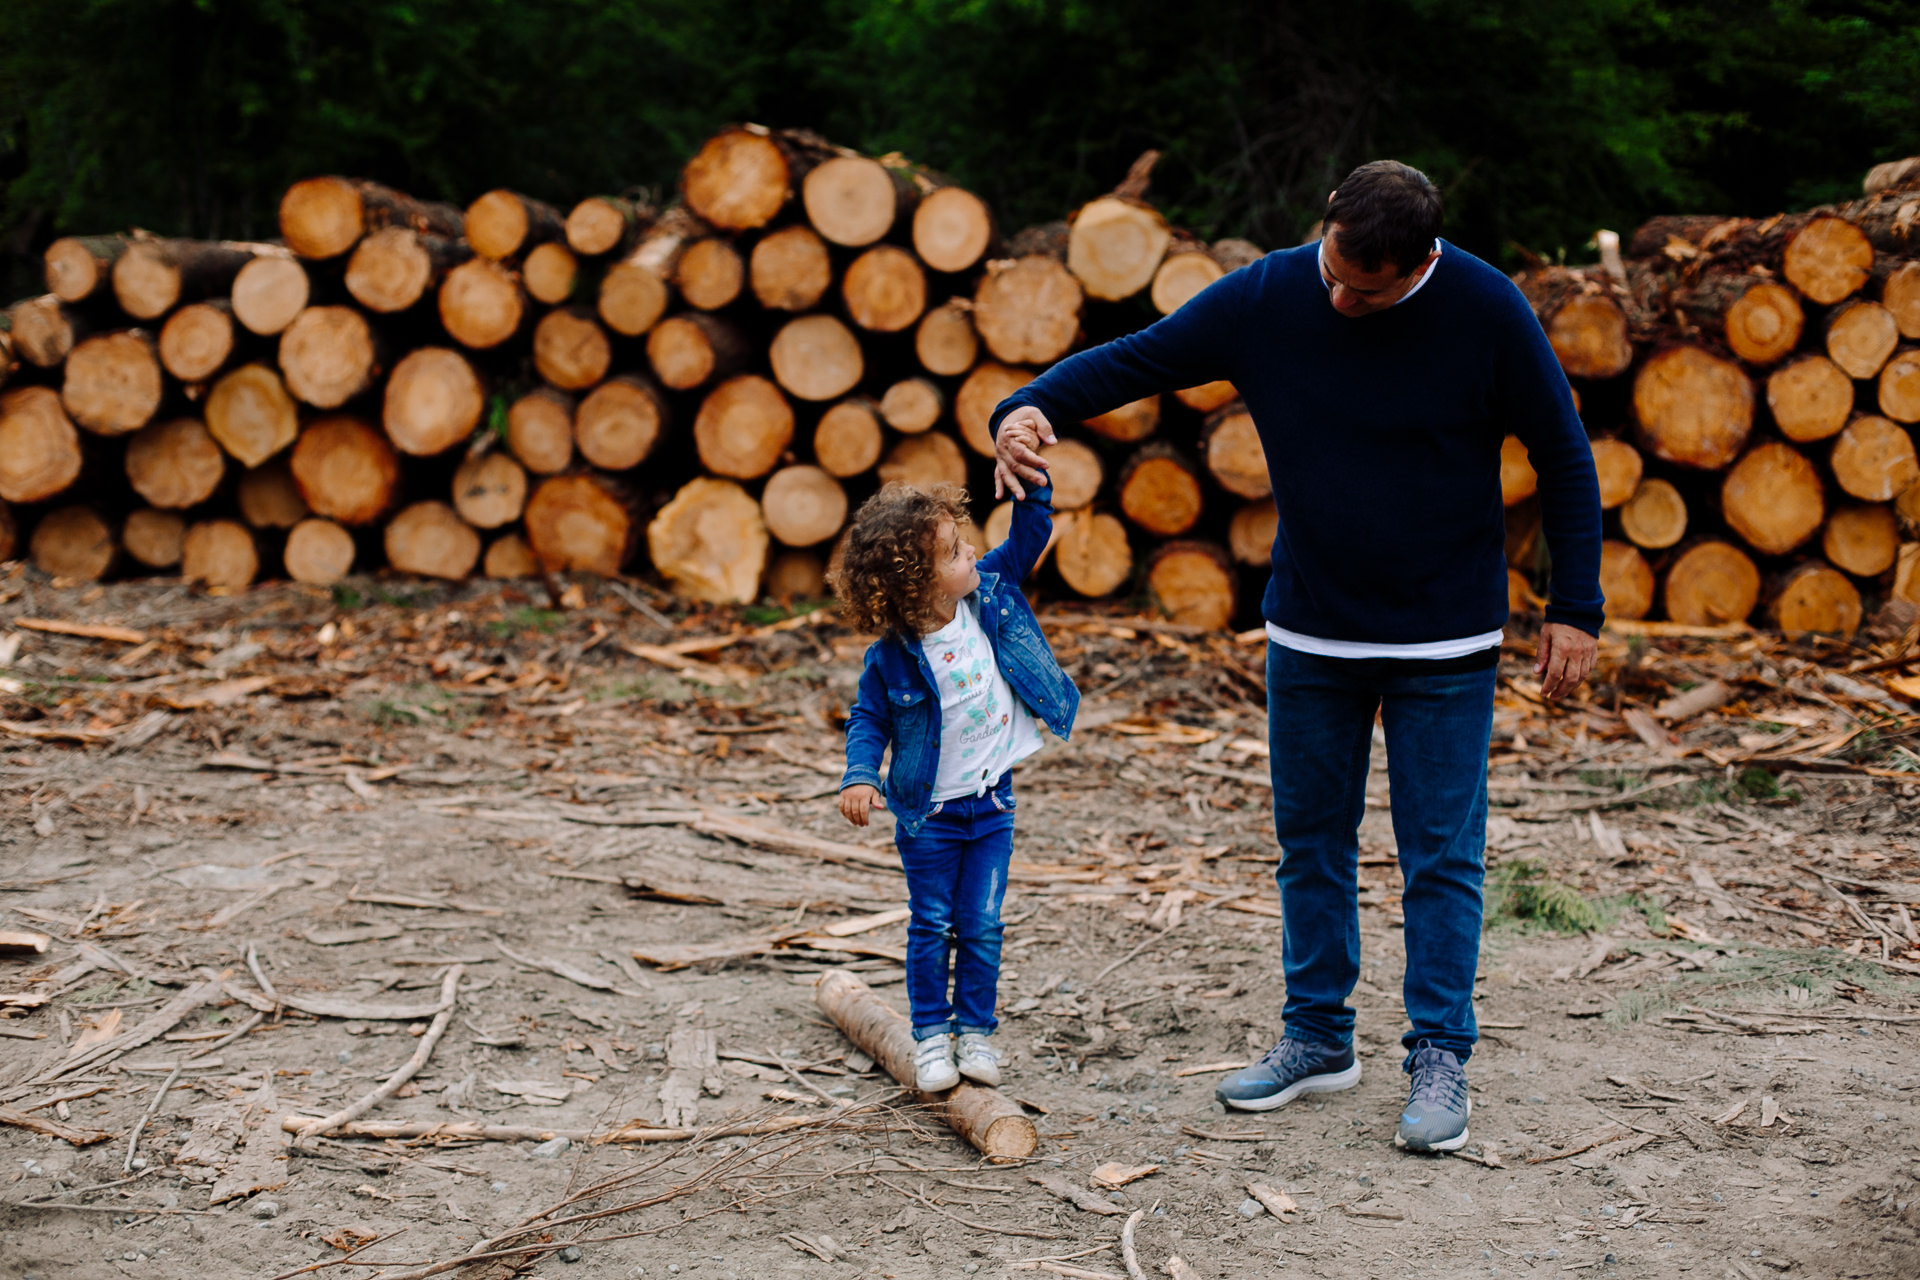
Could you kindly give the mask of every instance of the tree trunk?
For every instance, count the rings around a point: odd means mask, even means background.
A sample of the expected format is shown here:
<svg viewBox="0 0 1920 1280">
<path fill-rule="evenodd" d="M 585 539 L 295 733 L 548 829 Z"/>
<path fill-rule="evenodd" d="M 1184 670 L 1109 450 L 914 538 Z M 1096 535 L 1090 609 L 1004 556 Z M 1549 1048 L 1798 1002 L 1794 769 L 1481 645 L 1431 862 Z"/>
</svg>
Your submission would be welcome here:
<svg viewBox="0 0 1920 1280">
<path fill-rule="evenodd" d="M 1611 510 L 1627 502 L 1639 488 L 1643 472 L 1643 461 L 1639 451 L 1623 440 L 1602 437 L 1590 441 L 1598 483 L 1602 509 Z"/>
<path fill-rule="evenodd" d="M 1244 499 L 1258 499 L 1271 495 L 1271 480 L 1263 444 L 1252 416 L 1242 407 L 1230 406 L 1209 417 L 1204 427 L 1203 454 L 1208 471 L 1227 492 Z"/>
<path fill-rule="evenodd" d="M 912 225 L 912 240 L 915 251 L 930 269 L 948 274 L 968 271 L 981 261 L 996 238 L 994 222 L 988 206 L 972 193 L 956 186 L 943 186 L 925 196 L 916 209 Z"/>
<path fill-rule="evenodd" d="M 938 385 L 926 378 L 912 377 L 894 383 L 883 395 L 880 402 L 880 411 L 887 424 L 903 434 L 919 434 L 936 426 L 945 412 L 945 398 Z"/>
<path fill-rule="evenodd" d="M 905 437 L 896 443 L 877 468 L 881 483 L 903 483 L 917 488 L 928 489 L 941 484 L 964 486 L 966 481 L 966 461 L 959 445 L 952 436 L 940 431 L 932 431 L 921 435 Z"/>
<path fill-rule="evenodd" d="M 648 334 L 646 347 L 649 363 L 662 384 L 672 390 L 687 391 L 735 373 L 746 363 L 749 350 L 746 338 L 734 324 L 717 316 L 701 313 L 686 313 L 660 321 Z"/>
<path fill-rule="evenodd" d="M 1913 442 L 1907 430 L 1879 416 L 1861 415 L 1854 418 L 1836 439 L 1828 461 L 1839 487 L 1855 498 L 1872 502 L 1888 502 L 1920 481 L 1920 465 Z"/>
<path fill-rule="evenodd" d="M 1535 311 L 1567 376 L 1600 380 L 1623 374 L 1632 364 L 1633 349 L 1629 340 L 1627 319 L 1603 271 L 1548 267 L 1521 275 L 1515 280 Z"/>
<path fill-rule="evenodd" d="M 1632 401 L 1644 448 L 1665 461 L 1705 470 L 1717 470 L 1729 464 L 1743 448 L 1752 429 L 1754 397 L 1752 384 L 1738 364 L 1693 345 L 1674 345 L 1658 352 L 1644 363 L 1635 379 Z"/>
<path fill-rule="evenodd" d="M 121 538 L 124 548 L 130 557 L 144 566 L 155 569 L 167 569 L 178 565 L 182 560 L 186 522 L 178 512 L 145 507 L 131 512 L 123 524 Z"/>
<path fill-rule="evenodd" d="M 1910 157 L 1876 164 L 1869 171 L 1863 182 L 1863 188 L 1866 194 L 1871 196 L 1884 190 L 1899 189 L 1912 185 L 1916 176 L 1920 174 L 1920 157 Z"/>
<path fill-rule="evenodd" d="M 80 341 L 86 337 L 88 328 L 77 312 L 61 303 L 51 294 L 14 304 L 9 313 L 9 329 L 17 355 L 34 366 L 45 369 L 60 366 Z"/>
<path fill-rule="evenodd" d="M 1746 554 L 1723 540 L 1701 541 L 1680 554 L 1669 568 L 1663 594 L 1665 612 L 1670 620 L 1687 626 L 1716 626 L 1745 621 L 1758 603 L 1761 583 L 1758 569 Z"/>
<path fill-rule="evenodd" d="M 1862 615 L 1862 603 L 1858 589 L 1843 574 L 1824 564 L 1810 562 L 1798 566 L 1786 574 L 1773 589 L 1769 611 L 1779 629 L 1789 634 L 1822 633 L 1849 640 L 1859 627 Z"/>
<path fill-rule="evenodd" d="M 775 336 L 767 352 L 771 369 L 780 386 L 802 400 L 819 401 L 835 399 L 854 389 L 865 373 L 864 355 L 857 338 L 842 322 L 827 314 L 812 314 L 788 321 Z"/>
<path fill-rule="evenodd" d="M 69 506 L 46 513 L 36 524 L 30 542 L 29 556 L 35 567 L 57 579 L 97 581 L 105 577 L 115 564 L 117 548 L 112 529 L 98 513 L 86 506 Z"/>
<path fill-rule="evenodd" d="M 961 385 L 955 397 L 954 417 L 962 439 L 979 455 L 990 458 L 994 453 L 994 442 L 990 429 L 992 413 L 1002 400 L 1033 380 L 1034 375 L 1031 371 L 987 361 L 976 366 Z"/>
<path fill-rule="evenodd" d="M 1893 567 L 1900 543 L 1900 533 L 1896 516 L 1890 507 L 1878 504 L 1843 506 L 1829 516 L 1823 536 L 1822 551 L 1827 560 L 1846 572 L 1862 577 L 1876 577 Z"/>
<path fill-rule="evenodd" d="M 578 202 L 568 215 L 565 227 L 567 245 L 578 255 L 593 257 L 615 253 L 630 245 L 653 220 L 653 211 L 644 205 L 622 197 L 594 196 Z"/>
<path fill-rule="evenodd" d="M 566 220 L 558 209 L 544 202 L 504 189 L 496 189 L 484 194 L 466 208 L 463 219 L 464 234 L 474 253 L 483 258 L 498 261 L 520 255 L 538 244 L 564 239 Z"/>
<path fill-rule="evenodd" d="M 832 539 L 846 522 L 848 501 L 844 490 L 837 479 L 818 466 L 796 465 L 776 470 L 767 480 L 760 500 L 765 526 L 774 539 L 789 547 L 811 547 Z"/>
<path fill-rule="evenodd" d="M 1162 546 L 1150 556 L 1146 586 L 1161 611 L 1179 624 L 1224 630 L 1232 621 L 1236 606 L 1238 575 L 1226 553 L 1209 543 L 1178 540 Z"/>
<path fill-rule="evenodd" d="M 460 345 L 477 350 L 490 350 L 516 336 L 528 316 L 527 300 L 515 272 L 496 261 L 476 256 L 449 271 L 438 292 L 438 310 L 444 328 Z"/>
<path fill-rule="evenodd" d="M 181 568 L 183 578 L 190 583 L 201 583 L 211 588 L 233 591 L 248 587 L 259 574 L 259 558 L 253 534 L 245 525 L 231 520 L 219 519 L 195 523 L 189 527 L 183 540 Z"/>
<path fill-rule="evenodd" d="M 1195 469 L 1167 445 L 1147 445 L 1134 455 L 1120 474 L 1118 494 L 1122 511 L 1133 524 L 1158 537 L 1176 537 L 1190 531 L 1198 521 L 1203 509 L 1202 489 Z"/>
<path fill-rule="evenodd" d="M 671 209 L 641 237 L 630 254 L 609 266 L 600 286 L 597 306 L 601 320 L 615 332 L 632 337 L 646 333 L 664 314 L 670 298 L 669 283 L 674 280 L 681 257 L 696 239 L 709 233 L 709 229 L 686 210 L 677 208 Z"/>
<path fill-rule="evenodd" d="M 50 293 L 62 302 L 79 303 L 96 295 L 110 280 L 113 266 L 131 241 L 127 235 L 117 234 L 82 237 L 63 237 L 50 244 L 43 254 L 45 281 Z"/>
<path fill-rule="evenodd" d="M 1781 260 L 1782 276 L 1815 303 L 1832 306 L 1860 290 L 1868 280 L 1875 253 L 1867 234 L 1852 222 L 1837 216 L 1813 215 L 1786 241 Z"/>
<path fill-rule="evenodd" d="M 383 409 L 383 425 L 390 439 L 401 452 L 416 456 L 433 456 L 464 442 L 478 424 L 485 405 L 484 389 L 472 366 L 460 353 L 448 348 L 424 347 L 407 354 L 394 368 L 387 381 Z"/>
<path fill-rule="evenodd" d="M 1882 370 L 1878 381 L 1877 401 L 1882 413 L 1895 421 L 1909 424 L 1920 422 L 1920 348 L 1911 348 L 1894 356 Z"/>
<path fill-rule="evenodd" d="M 1600 580 L 1604 601 L 1604 614 L 1609 619 L 1642 619 L 1651 610 L 1655 596 L 1655 575 L 1637 546 L 1607 538 L 1602 544 Z"/>
<path fill-rule="evenodd" d="M 775 556 L 766 571 L 763 590 L 765 595 L 782 604 L 789 604 L 797 600 L 819 599 L 827 594 L 824 564 L 819 554 L 812 551 L 789 549 Z"/>
<path fill-rule="evenodd" d="M 915 333 L 915 353 L 920 363 L 928 372 L 941 376 L 958 376 L 971 369 L 978 355 L 978 339 L 974 329 L 969 300 L 955 298 L 931 309 L 922 318 Z"/>
<path fill-rule="evenodd" d="M 596 468 L 619 472 L 638 465 L 651 455 L 665 431 L 669 420 L 666 403 L 653 385 L 640 374 L 623 374 L 607 380 L 582 400 L 574 419 L 574 442 L 581 457 Z"/>
<path fill-rule="evenodd" d="M 1132 554 L 1124 524 L 1114 516 L 1083 509 L 1057 515 L 1055 564 L 1065 584 L 1082 597 L 1097 598 L 1112 594 L 1131 579 L 1133 568 Z"/>
<path fill-rule="evenodd" d="M 387 437 L 365 421 L 347 416 L 332 416 L 313 422 L 300 436 L 291 453 L 289 468 L 306 504 L 315 514 L 351 527 L 371 524 L 388 510 L 398 495 L 401 463 Z"/>
<path fill-rule="evenodd" d="M 693 242 L 679 258 L 674 275 L 674 283 L 685 301 L 696 309 L 711 311 L 730 305 L 741 295 L 747 268 L 730 240 L 718 237 L 710 237 Z"/>
<path fill-rule="evenodd" d="M 1169 225 L 1156 209 L 1140 200 L 1111 196 L 1097 198 L 1081 208 L 1070 221 L 1067 266 L 1091 298 L 1113 302 L 1134 296 L 1153 282 L 1172 240 Z"/>
<path fill-rule="evenodd" d="M 181 306 L 167 321 L 159 334 L 158 352 L 162 365 L 169 374 L 185 383 L 200 383 L 209 379 L 221 369 L 234 352 L 236 341 L 232 304 L 225 298 Z"/>
<path fill-rule="evenodd" d="M 1161 415 L 1161 400 L 1157 394 L 1130 403 L 1086 421 L 1081 424 L 1101 437 L 1120 443 L 1135 443 L 1150 436 L 1157 430 Z M 1209 384 L 1226 389 L 1228 393 L 1224 399 L 1207 407 L 1187 400 L 1184 393 L 1176 393 L 1177 398 L 1198 412 L 1210 413 L 1237 400 L 1230 383 Z"/>
<path fill-rule="evenodd" d="M 422 500 L 403 509 L 387 522 L 383 533 L 389 567 L 400 572 L 457 581 L 468 577 L 478 561 L 481 548 L 480 536 L 447 503 Z"/>
<path fill-rule="evenodd" d="M 508 447 L 527 470 L 540 475 L 554 475 L 566 470 L 572 461 L 574 403 L 571 397 L 549 387 L 540 387 L 518 399 L 508 411 Z"/>
<path fill-rule="evenodd" d="M 606 376 L 612 361 L 612 347 L 608 336 L 586 308 L 577 306 L 552 310 L 540 319 L 533 334 L 533 358 L 537 372 L 546 382 L 563 391 L 579 391 L 594 386 Z"/>
<path fill-rule="evenodd" d="M 284 242 L 297 254 L 308 259 L 330 259 L 350 251 L 365 234 L 390 226 L 404 226 L 447 238 L 463 235 L 463 213 L 455 206 L 418 201 L 399 192 L 364 180 L 335 177 L 317 177 L 294 183 L 283 196 L 278 215 Z"/>
<path fill-rule="evenodd" d="M 1037 254 L 1013 260 L 990 262 L 975 292 L 973 319 L 980 338 L 997 360 L 1013 364 L 1048 364 L 1067 354 L 1079 333 L 1083 297 L 1080 283 L 1055 257 Z"/>
<path fill-rule="evenodd" d="M 907 1021 L 857 977 L 836 971 L 823 974 L 815 986 L 815 1003 L 849 1038 L 910 1092 L 915 1088 L 914 1055 L 917 1048 Z M 1038 1145 L 1037 1129 L 1018 1104 L 997 1090 L 965 1081 L 942 1093 L 914 1093 L 915 1100 L 994 1163 L 1021 1160 L 1033 1155 Z"/>
<path fill-rule="evenodd" d="M 1825 328 L 1825 345 L 1828 356 L 1850 378 L 1865 380 L 1877 375 L 1897 348 L 1900 336 L 1897 323 L 1889 309 L 1876 302 L 1856 299 L 1837 308 L 1827 316 Z"/>
<path fill-rule="evenodd" d="M 291 472 L 288 460 L 283 454 L 247 472 L 241 477 L 236 491 L 237 503 L 245 523 L 255 529 L 292 529 L 309 515 L 310 511 Z"/>
<path fill-rule="evenodd" d="M 290 254 L 260 254 L 243 266 L 234 280 L 230 296 L 235 316 L 249 331 L 261 336 L 273 336 L 283 331 L 305 309 L 310 297 L 310 280 L 302 263 Z"/>
<path fill-rule="evenodd" d="M 1150 301 L 1161 315 L 1169 315 L 1228 272 L 1206 249 L 1204 245 L 1196 242 L 1183 242 L 1172 246 L 1154 275 L 1150 291 Z"/>
<path fill-rule="evenodd" d="M 255 256 L 257 246 L 237 243 L 135 238 L 112 266 L 114 294 L 123 312 L 140 321 L 156 320 L 181 302 L 229 293 L 240 269 Z"/>
<path fill-rule="evenodd" d="M 1798 547 L 1818 531 L 1824 519 L 1824 497 L 1819 475 L 1813 463 L 1788 444 L 1770 441 L 1755 446 L 1727 471 L 1721 487 L 1722 514 L 1728 525 L 1758 551 L 1768 555 L 1782 555 Z"/>
<path fill-rule="evenodd" d="M 306 309 L 280 336 L 279 364 L 287 391 L 297 399 L 318 409 L 335 409 L 371 389 L 381 364 L 377 340 L 363 315 L 355 308 L 344 306 L 319 306 Z"/>
<path fill-rule="evenodd" d="M 908 251 L 888 244 L 867 250 L 849 266 L 842 280 L 842 292 L 849 316 L 861 329 L 883 333 L 901 332 L 914 324 L 926 310 L 927 290 L 925 275 L 919 262 Z"/>
<path fill-rule="evenodd" d="M 795 422 L 792 409 L 773 382 L 749 373 L 725 381 L 705 396 L 694 423 L 695 444 L 702 464 L 714 474 L 738 479 L 756 479 L 774 470 L 792 442 Z"/>
<path fill-rule="evenodd" d="M 1635 493 L 1620 509 L 1621 530 L 1634 545 L 1650 550 L 1661 550 L 1678 544 L 1687 531 L 1688 511 L 1681 494 L 1670 482 L 1659 478 L 1649 478 L 1642 481 Z"/>
<path fill-rule="evenodd" d="M 521 533 L 510 531 L 498 537 L 488 546 L 483 559 L 482 570 L 486 577 L 498 580 L 534 577 L 540 571 L 539 563 L 529 543 Z"/>
<path fill-rule="evenodd" d="M 620 572 L 636 544 L 640 525 L 633 500 L 624 488 L 607 476 L 582 472 L 545 479 L 535 488 L 526 508 L 523 523 L 531 552 L 548 571 L 582 571 L 610 579 Z M 500 552 L 503 563 L 512 548 Z M 510 576 L 527 576 L 524 571 Z"/>
<path fill-rule="evenodd" d="M 526 472 L 507 452 L 496 449 L 465 459 L 455 473 L 452 484 L 453 505 L 461 518 L 469 525 L 482 530 L 496 529 L 519 519 L 527 502 L 528 484 Z"/>
<path fill-rule="evenodd" d="M 79 435 L 55 392 L 49 388 L 31 386 L 0 394 L 0 500 L 15 503 L 43 502 L 61 493 L 78 478 L 83 460 Z"/>
<path fill-rule="evenodd" d="M 473 252 L 464 241 L 422 234 L 406 226 L 386 227 L 367 236 L 354 248 L 345 272 L 345 285 L 352 297 L 371 311 L 384 314 L 403 312 L 417 304 L 430 291 L 438 292 L 450 270 L 470 260 Z"/>
<path fill-rule="evenodd" d="M 564 244 L 554 241 L 535 246 L 525 257 L 521 267 L 522 282 L 530 297 L 543 304 L 553 306 L 564 304 L 572 298 L 578 281 L 579 265 L 574 255 Z"/>
<path fill-rule="evenodd" d="M 1904 186 L 1878 191 L 1869 191 L 1864 198 L 1841 207 L 1839 213 L 1859 228 L 1873 246 L 1886 255 L 1909 256 L 1920 248 L 1920 235 L 1916 235 L 1916 220 L 1920 220 L 1920 191 Z"/>
<path fill-rule="evenodd" d="M 1903 338 L 1920 340 L 1920 261 L 1883 259 L 1876 264 L 1874 275 L 1879 300 L 1893 316 Z"/>
<path fill-rule="evenodd" d="M 1517 436 L 1509 435 L 1503 439 L 1500 455 L 1500 479 L 1504 506 L 1510 507 L 1535 495 L 1538 487 L 1537 474 L 1531 465 L 1528 450 Z"/>
<path fill-rule="evenodd" d="M 681 189 L 689 209 L 715 226 L 728 231 L 747 231 L 767 225 L 783 208 L 813 166 L 832 154 L 832 149 L 816 137 L 795 130 L 772 131 L 758 125 L 730 126 L 708 140 L 682 170 Z"/>
<path fill-rule="evenodd" d="M 842 154 L 822 161 L 807 173 L 801 187 L 802 203 L 809 221 L 824 239 L 838 245 L 855 248 L 870 245 L 885 237 L 899 219 L 910 216 L 917 205 L 920 193 L 910 174 L 901 166 L 892 166 L 864 156 Z"/>
<path fill-rule="evenodd" d="M 297 582 L 318 585 L 330 585 L 343 579 L 351 571 L 357 549 L 351 534 L 340 525 L 323 518 L 308 518 L 299 522 L 288 535 L 283 552 L 283 564 L 290 578 Z"/>
<path fill-rule="evenodd" d="M 825 411 L 816 425 L 812 440 L 812 452 L 816 463 L 830 475 L 843 479 L 864 473 L 874 467 L 879 460 L 884 441 L 877 408 L 869 398 L 857 397 L 840 402 Z"/>
<path fill-rule="evenodd" d="M 225 475 L 226 456 L 200 419 L 180 418 L 146 426 L 129 438 L 123 458 L 125 470 L 134 491 L 154 507 L 178 510 L 189 508 L 209 499 Z"/>
<path fill-rule="evenodd" d="M 1810 353 L 1793 359 L 1770 374 L 1767 383 L 1767 402 L 1781 433 L 1794 442 L 1805 443 L 1836 435 L 1845 425 L 1851 413 L 1856 391 L 1850 379 L 1828 357 Z"/>
<path fill-rule="evenodd" d="M 1083 442 L 1069 439 L 1041 449 L 1040 454 L 1048 464 L 1047 475 L 1053 489 L 1052 504 L 1058 512 L 1075 510 L 1089 506 L 1097 497 L 1104 482 L 1104 467 L 1098 453 Z"/>
<path fill-rule="evenodd" d="M 1255 567 L 1269 566 L 1278 530 L 1278 518 L 1275 504 L 1270 498 L 1247 503 L 1234 514 L 1229 527 L 1229 550 L 1236 563 Z"/>
<path fill-rule="evenodd" d="M 767 558 L 768 536 L 759 505 L 739 484 L 701 476 L 683 486 L 647 527 L 647 538 L 653 565 L 683 598 L 714 603 L 750 603 L 756 596 Z"/>
<path fill-rule="evenodd" d="M 65 361 L 62 400 L 68 413 L 78 426 L 103 436 L 120 436 L 136 430 L 154 417 L 164 392 L 164 378 L 155 343 L 146 332 L 135 329 L 97 335 L 78 344 Z"/>
<path fill-rule="evenodd" d="M 749 278 L 752 291 L 762 308 L 801 313 L 815 307 L 831 286 L 834 278 L 832 262 L 826 245 L 810 227 L 795 225 L 768 234 L 755 245 L 749 260 Z"/>
<path fill-rule="evenodd" d="M 1789 355 L 1799 343 L 1806 317 L 1793 292 L 1769 277 L 1744 274 L 1717 273 L 1709 275 L 1683 296 L 1681 306 L 1708 332 L 1723 335 L 1730 350 L 1740 358 L 1756 365 L 1769 365 Z"/>
</svg>

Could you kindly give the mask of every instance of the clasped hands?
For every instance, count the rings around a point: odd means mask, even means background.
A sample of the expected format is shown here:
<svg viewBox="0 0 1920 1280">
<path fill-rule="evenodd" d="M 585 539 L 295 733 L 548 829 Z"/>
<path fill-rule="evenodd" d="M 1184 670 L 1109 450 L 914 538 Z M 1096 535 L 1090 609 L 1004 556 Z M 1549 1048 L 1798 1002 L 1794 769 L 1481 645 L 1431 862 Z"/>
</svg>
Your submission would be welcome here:
<svg viewBox="0 0 1920 1280">
<path fill-rule="evenodd" d="M 1039 444 L 1054 444 L 1058 442 L 1053 427 L 1042 412 L 1031 406 L 1022 406 L 1012 411 L 1001 424 L 995 440 L 994 493 L 996 500 L 1003 498 L 1010 491 L 1016 499 L 1025 499 L 1026 492 L 1022 481 L 1038 486 L 1046 483 L 1045 471 L 1047 464 L 1038 453 Z"/>
</svg>

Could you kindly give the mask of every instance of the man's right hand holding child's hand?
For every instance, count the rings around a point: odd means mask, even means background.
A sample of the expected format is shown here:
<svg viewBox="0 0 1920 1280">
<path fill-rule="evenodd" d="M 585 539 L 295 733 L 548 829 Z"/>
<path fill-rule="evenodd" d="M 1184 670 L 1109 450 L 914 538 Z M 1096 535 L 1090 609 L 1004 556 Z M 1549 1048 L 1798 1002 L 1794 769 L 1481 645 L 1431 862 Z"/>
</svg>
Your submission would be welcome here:
<svg viewBox="0 0 1920 1280">
<path fill-rule="evenodd" d="M 884 798 L 878 789 L 868 784 L 855 784 L 839 792 L 839 806 L 842 814 L 853 826 L 866 827 L 869 823 L 869 813 L 872 808 L 887 809 Z"/>
<path fill-rule="evenodd" d="M 1044 414 L 1032 406 L 1023 406 L 1006 415 L 995 437 L 995 499 L 1003 498 L 1009 489 L 1018 500 L 1027 496 L 1021 480 L 1037 486 L 1046 483 L 1045 469 L 1047 465 L 1038 452 L 1040 443 L 1057 444 L 1055 432 Z"/>
</svg>

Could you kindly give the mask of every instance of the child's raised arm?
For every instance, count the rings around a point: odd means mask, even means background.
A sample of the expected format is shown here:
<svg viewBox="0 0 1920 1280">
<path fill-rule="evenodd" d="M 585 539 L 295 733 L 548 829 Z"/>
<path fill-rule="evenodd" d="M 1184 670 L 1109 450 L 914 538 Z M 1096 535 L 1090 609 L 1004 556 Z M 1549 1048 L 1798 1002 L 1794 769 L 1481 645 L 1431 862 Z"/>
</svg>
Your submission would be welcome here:
<svg viewBox="0 0 1920 1280">
<path fill-rule="evenodd" d="M 1024 581 L 1032 572 L 1052 538 L 1052 487 L 1050 480 L 1036 486 L 1029 483 L 1024 497 L 1015 499 L 1010 531 L 1006 539 L 979 561 L 979 569 L 1008 578 L 1016 584 Z"/>
</svg>

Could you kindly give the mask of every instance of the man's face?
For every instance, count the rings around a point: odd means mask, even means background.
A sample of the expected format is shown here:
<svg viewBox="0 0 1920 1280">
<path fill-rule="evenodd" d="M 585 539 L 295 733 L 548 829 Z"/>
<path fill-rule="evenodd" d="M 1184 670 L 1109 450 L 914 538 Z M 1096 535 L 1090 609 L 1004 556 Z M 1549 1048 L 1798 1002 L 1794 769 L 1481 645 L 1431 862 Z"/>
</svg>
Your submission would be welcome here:
<svg viewBox="0 0 1920 1280">
<path fill-rule="evenodd" d="M 1330 304 L 1345 317 L 1356 318 L 1387 309 L 1396 303 L 1412 289 L 1433 257 L 1432 252 L 1404 274 L 1396 263 L 1383 259 L 1378 270 L 1368 271 L 1341 255 L 1338 248 L 1338 229 L 1336 225 L 1327 228 L 1321 243 L 1320 268 L 1323 280 L 1328 286 Z"/>
</svg>

